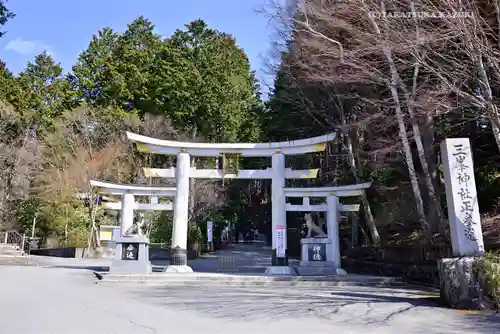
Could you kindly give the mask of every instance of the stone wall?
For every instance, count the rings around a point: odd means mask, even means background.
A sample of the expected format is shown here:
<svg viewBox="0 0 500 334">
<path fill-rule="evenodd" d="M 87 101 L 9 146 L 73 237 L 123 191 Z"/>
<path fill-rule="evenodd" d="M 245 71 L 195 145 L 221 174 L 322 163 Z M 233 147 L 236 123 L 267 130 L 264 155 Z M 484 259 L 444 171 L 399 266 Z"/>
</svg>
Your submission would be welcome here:
<svg viewBox="0 0 500 334">
<path fill-rule="evenodd" d="M 417 283 L 439 287 L 439 276 L 438 269 L 436 264 L 420 264 L 416 265 L 406 264 L 398 264 L 369 261 L 358 259 L 344 258 L 342 261 L 342 268 L 349 273 L 351 273 L 386 276 L 400 277 L 409 282 Z"/>
<path fill-rule="evenodd" d="M 49 256 L 52 257 L 73 258 L 77 257 L 76 256 L 77 248 L 70 247 L 68 248 L 53 248 L 33 249 L 30 251 L 31 255 Z"/>
<path fill-rule="evenodd" d="M 87 254 L 87 248 L 66 247 L 68 248 L 47 248 L 41 249 L 31 250 L 31 254 L 34 255 L 55 257 L 70 258 L 113 258 L 114 254 L 114 250 L 108 250 L 108 248 L 103 248 L 103 252 L 97 252 L 93 251 Z M 149 250 L 149 256 L 150 260 L 170 260 L 170 249 L 164 248 L 157 248 L 151 247 Z M 189 260 L 197 258 L 197 252 L 194 250 L 189 250 L 187 255 Z"/>
<path fill-rule="evenodd" d="M 408 281 L 430 285 L 437 287 L 439 286 L 439 275 L 437 265 L 438 260 L 451 256 L 451 247 L 448 245 L 422 245 L 391 245 L 380 247 L 372 246 L 358 247 L 343 251 L 343 268 L 349 272 L 356 273 L 400 277 Z"/>
<path fill-rule="evenodd" d="M 439 287 L 440 282 L 437 264 L 440 260 L 452 257 L 451 245 L 430 245 L 420 244 L 422 245 L 380 246 L 370 246 L 342 249 L 343 267 L 347 272 L 389 276 L 396 276 L 404 278 L 405 280 L 427 284 Z M 487 249 L 492 250 L 494 249 L 491 245 Z"/>
<path fill-rule="evenodd" d="M 368 261 L 396 264 L 422 265 L 435 264 L 437 260 L 450 257 L 452 256 L 451 246 L 443 244 L 439 245 L 414 244 L 416 245 L 399 245 L 375 246 L 368 246 L 351 248 L 351 249 L 342 250 L 342 255 L 352 259 L 360 259 Z"/>
</svg>

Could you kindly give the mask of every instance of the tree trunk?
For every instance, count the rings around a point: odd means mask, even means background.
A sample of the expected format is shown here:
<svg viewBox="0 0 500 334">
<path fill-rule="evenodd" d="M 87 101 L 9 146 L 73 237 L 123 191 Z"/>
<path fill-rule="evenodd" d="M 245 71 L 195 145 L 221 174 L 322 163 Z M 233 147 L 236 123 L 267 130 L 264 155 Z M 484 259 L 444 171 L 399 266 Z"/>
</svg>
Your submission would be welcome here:
<svg viewBox="0 0 500 334">
<path fill-rule="evenodd" d="M 436 192 L 433 180 L 431 175 L 426 153 L 423 143 L 420 129 L 412 106 L 416 94 L 417 80 L 419 73 L 419 64 L 417 64 L 414 70 L 413 81 L 413 85 L 411 94 L 406 90 L 407 109 L 411 120 L 414 138 L 416 144 L 419 160 L 421 164 L 427 188 L 429 201 L 429 206 L 432 217 L 437 217 L 437 222 L 434 222 L 431 218 L 430 225 L 433 232 L 439 230 L 445 237 L 446 233 L 444 227 L 444 217 L 438 197 L 436 196 Z M 388 57 L 391 72 L 398 72 L 392 59 L 392 58 Z"/>
<path fill-rule="evenodd" d="M 68 209 L 66 204 L 65 207 L 65 218 L 64 235 L 64 241 L 65 247 L 68 247 L 68 213 Z"/>
<path fill-rule="evenodd" d="M 99 238 L 98 231 L 95 220 L 97 208 L 97 204 L 95 203 L 96 199 L 91 194 L 90 199 L 89 207 L 90 225 L 90 229 L 88 238 L 88 242 L 87 253 L 88 253 L 93 249 L 99 248 L 101 247 Z"/>
<path fill-rule="evenodd" d="M 366 222 L 368 228 L 373 242 L 376 245 L 380 244 L 380 235 L 376 226 L 374 218 L 372 213 L 370 204 L 368 200 L 366 192 L 364 190 L 362 197 L 362 206 L 365 214 Z M 354 150 L 351 138 L 348 134 L 345 134 L 346 142 L 348 150 L 348 155 L 350 168 L 353 175 L 357 183 L 361 183 L 359 171 L 360 168 L 357 165 L 355 157 Z M 342 121 L 344 126 L 346 125 L 345 118 L 342 114 Z M 343 114 L 343 112 L 340 113 Z"/>
<path fill-rule="evenodd" d="M 433 215 L 437 216 L 439 223 L 429 222 L 426 225 L 430 226 L 430 231 L 435 231 L 437 226 L 441 229 L 444 225 L 443 215 L 440 206 L 435 204 L 438 203 L 436 193 L 430 172 L 418 124 L 414 114 L 412 105 L 416 91 L 417 80 L 419 72 L 419 65 L 417 64 L 414 69 L 412 93 L 411 95 L 408 91 L 401 80 L 392 56 L 391 48 L 385 47 L 384 52 L 387 62 L 388 62 L 391 74 L 391 84 L 396 85 L 396 83 L 400 83 L 405 90 L 407 110 L 410 117 L 414 138 L 416 144 L 419 161 L 420 161 L 427 189 L 430 205 L 435 207 Z M 399 96 L 396 87 L 390 89 L 397 105 L 395 109 L 400 109 L 396 113 L 399 121 L 398 113 L 401 113 L 401 120 L 402 118 L 402 111 L 400 105 Z M 415 168 L 412 165 L 413 172 L 416 176 Z M 411 155 L 411 150 L 409 150 L 409 154 Z M 425 212 L 423 216 L 425 220 Z M 407 136 L 405 141 L 408 141 Z M 422 204 L 423 209 L 423 202 L 421 198 Z"/>
<path fill-rule="evenodd" d="M 441 231 L 444 227 L 444 223 L 443 214 L 440 205 L 438 205 L 439 201 L 436 195 L 436 193 L 432 178 L 430 172 L 429 166 L 427 162 L 427 159 L 420 135 L 420 134 L 416 120 L 412 120 L 412 124 L 415 137 L 416 146 L 417 146 L 418 155 L 423 171 L 424 177 L 426 184 L 428 192 L 429 200 L 429 205 L 431 208 L 434 207 L 432 214 L 437 216 L 438 222 L 430 222 L 431 229 L 434 231 L 438 229 Z"/>
<path fill-rule="evenodd" d="M 427 231 L 429 230 L 428 223 L 427 224 L 425 213 L 422 196 L 420 191 L 418 177 L 414 165 L 413 158 L 404 120 L 404 118 L 399 97 L 399 93 L 397 89 L 398 78 L 398 74 L 393 62 L 391 50 L 387 47 L 384 48 L 384 53 L 389 64 L 390 65 L 391 77 L 390 83 L 388 84 L 395 106 L 394 108 L 399 128 L 399 134 L 402 142 L 410 179 L 415 199 L 416 208 L 420 223 L 423 229 Z"/>
<path fill-rule="evenodd" d="M 398 122 L 399 130 L 399 134 L 402 141 L 403 147 L 404 152 L 409 174 L 410 179 L 415 199 L 416 208 L 420 223 L 423 229 L 428 231 L 428 225 L 426 219 L 423 202 L 419 186 L 419 182 L 414 165 L 411 149 L 408 138 L 403 116 L 403 113 L 401 109 L 398 92 L 394 83 L 391 83 L 389 86 L 393 99 L 395 103 L 395 109 L 396 117 Z"/>
<path fill-rule="evenodd" d="M 434 134 L 435 130 L 434 125 L 434 116 L 429 113 L 424 116 L 422 128 L 422 140 L 429 167 L 429 172 L 433 182 L 437 195 L 438 196 L 444 192 L 440 185 L 438 172 L 437 157 L 434 148 L 435 142 L 435 138 Z"/>
<path fill-rule="evenodd" d="M 359 226 L 359 216 L 358 212 L 353 212 L 351 216 L 352 218 L 351 240 L 351 247 L 354 248 L 358 246 L 359 240 L 359 236 L 358 232 Z"/>
<path fill-rule="evenodd" d="M 444 190 L 439 179 L 437 157 L 434 148 L 435 143 L 434 132 L 434 116 L 429 113 L 424 116 L 423 123 L 421 127 L 422 131 L 422 140 L 424 151 L 428 164 L 429 173 L 435 192 L 436 202 L 429 200 L 428 201 L 429 206 L 428 210 L 430 218 L 434 212 L 436 220 L 440 218 L 435 214 L 439 209 L 442 215 L 438 230 L 445 239 L 450 239 L 446 227 L 446 223 L 444 213 L 441 204 L 441 195 Z"/>
<path fill-rule="evenodd" d="M 491 111 L 487 114 L 489 114 L 489 118 L 492 128 L 493 135 L 495 139 L 497 146 L 500 152 L 500 129 L 498 125 L 496 125 L 500 122 L 499 118 L 494 116 L 496 114 L 498 115 L 497 107 L 491 103 L 490 103 L 488 109 L 492 110 L 496 110 L 495 111 Z"/>
<path fill-rule="evenodd" d="M 489 79 L 485 69 L 483 61 L 481 55 L 478 55 L 476 61 L 477 65 L 479 74 L 481 88 L 487 107 L 488 118 L 489 118 L 492 127 L 493 135 L 495 139 L 497 146 L 500 152 L 500 116 L 498 110 L 496 106 L 493 102 L 493 95 Z"/>
<path fill-rule="evenodd" d="M 390 91 L 394 103 L 394 107 L 399 130 L 399 134 L 402 141 L 405 158 L 407 164 L 410 180 L 415 198 L 415 203 L 418 217 L 422 229 L 428 232 L 429 228 L 427 223 L 423 201 L 419 185 L 418 177 L 414 165 L 414 163 L 403 114 L 399 93 L 397 88 L 400 81 L 398 72 L 393 60 L 391 48 L 387 46 L 383 46 L 383 53 L 388 63 L 390 71 L 390 79 L 387 85 Z M 382 36 L 379 28 L 373 17 L 369 17 L 370 22 L 376 34 Z M 382 8 L 385 8 L 383 1 L 382 3 Z"/>
</svg>

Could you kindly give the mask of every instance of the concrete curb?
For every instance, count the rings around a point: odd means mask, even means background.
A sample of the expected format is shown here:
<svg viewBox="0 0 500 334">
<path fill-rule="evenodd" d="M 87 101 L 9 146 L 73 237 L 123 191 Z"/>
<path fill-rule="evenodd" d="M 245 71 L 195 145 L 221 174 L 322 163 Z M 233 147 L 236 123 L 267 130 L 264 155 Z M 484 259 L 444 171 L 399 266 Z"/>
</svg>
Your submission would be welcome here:
<svg viewBox="0 0 500 334">
<path fill-rule="evenodd" d="M 292 282 L 294 281 L 286 282 L 247 282 L 243 281 L 225 282 L 195 281 L 173 281 L 169 282 L 163 281 L 132 281 L 102 281 L 97 284 L 109 286 L 114 285 L 151 286 L 166 286 L 173 287 L 177 286 L 184 287 L 217 286 L 223 285 L 227 287 L 260 287 L 264 286 L 283 287 L 365 287 L 388 288 L 397 288 L 407 286 L 403 283 L 379 282 L 337 282 L 333 281 L 327 282 Z"/>
<path fill-rule="evenodd" d="M 363 277 L 355 276 L 351 277 L 341 276 L 279 276 L 275 277 L 263 276 L 223 275 L 199 275 L 167 274 L 137 275 L 113 275 L 101 273 L 103 280 L 97 280 L 96 283 L 109 285 L 118 284 L 153 285 L 190 286 L 204 284 L 222 284 L 236 286 L 261 286 L 265 285 L 284 286 L 388 286 L 405 285 L 400 279 L 389 277 Z"/>
</svg>

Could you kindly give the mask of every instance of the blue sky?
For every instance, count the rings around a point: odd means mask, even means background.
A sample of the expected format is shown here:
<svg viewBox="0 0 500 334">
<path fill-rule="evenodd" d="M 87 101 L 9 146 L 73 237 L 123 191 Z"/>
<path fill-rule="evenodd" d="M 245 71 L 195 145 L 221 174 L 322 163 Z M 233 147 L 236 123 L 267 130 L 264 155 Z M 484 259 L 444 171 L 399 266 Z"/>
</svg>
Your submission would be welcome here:
<svg viewBox="0 0 500 334">
<path fill-rule="evenodd" d="M 7 33 L 0 41 L 0 59 L 6 62 L 9 69 L 15 73 L 23 70 L 28 62 L 37 54 L 45 50 L 52 54 L 55 59 L 60 62 L 66 71 L 70 70 L 79 53 L 87 47 L 92 35 L 102 28 L 107 26 L 121 32 L 125 29 L 127 24 L 142 14 L 156 25 L 156 33 L 168 36 L 176 29 L 197 18 L 205 20 L 210 27 L 232 34 L 248 55 L 253 69 L 258 72 L 258 77 L 268 83 L 272 82 L 272 78 L 265 74 L 267 70 L 264 59 L 270 54 L 273 28 L 269 23 L 269 18 L 263 14 L 257 14 L 255 10 L 262 9 L 267 0 L 183 0 L 179 1 L 159 0 L 87 0 L 83 1 L 71 0 L 8 0 L 6 6 L 18 15 L 4 27 Z"/>
</svg>

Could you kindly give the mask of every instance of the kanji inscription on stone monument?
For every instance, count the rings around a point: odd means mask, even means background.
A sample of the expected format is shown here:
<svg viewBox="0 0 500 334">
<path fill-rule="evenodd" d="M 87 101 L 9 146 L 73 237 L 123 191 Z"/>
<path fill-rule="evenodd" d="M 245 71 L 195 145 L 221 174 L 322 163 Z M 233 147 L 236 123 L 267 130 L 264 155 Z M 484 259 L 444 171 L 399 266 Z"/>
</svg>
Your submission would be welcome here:
<svg viewBox="0 0 500 334">
<path fill-rule="evenodd" d="M 317 244 L 310 244 L 308 248 L 308 253 L 309 261 L 311 262 L 326 261 L 326 245 L 323 243 L 319 243 Z"/>
<path fill-rule="evenodd" d="M 474 175 L 472 154 L 470 146 L 470 142 L 468 138 L 453 138 L 444 140 L 441 145 L 445 185 L 453 252 L 454 256 L 472 256 L 484 254 L 484 247 L 477 195 Z"/>
<path fill-rule="evenodd" d="M 133 260 L 138 260 L 138 248 L 139 248 L 138 244 L 134 243 L 123 243 L 122 246 L 122 260 L 130 260 L 135 261 Z"/>
</svg>

